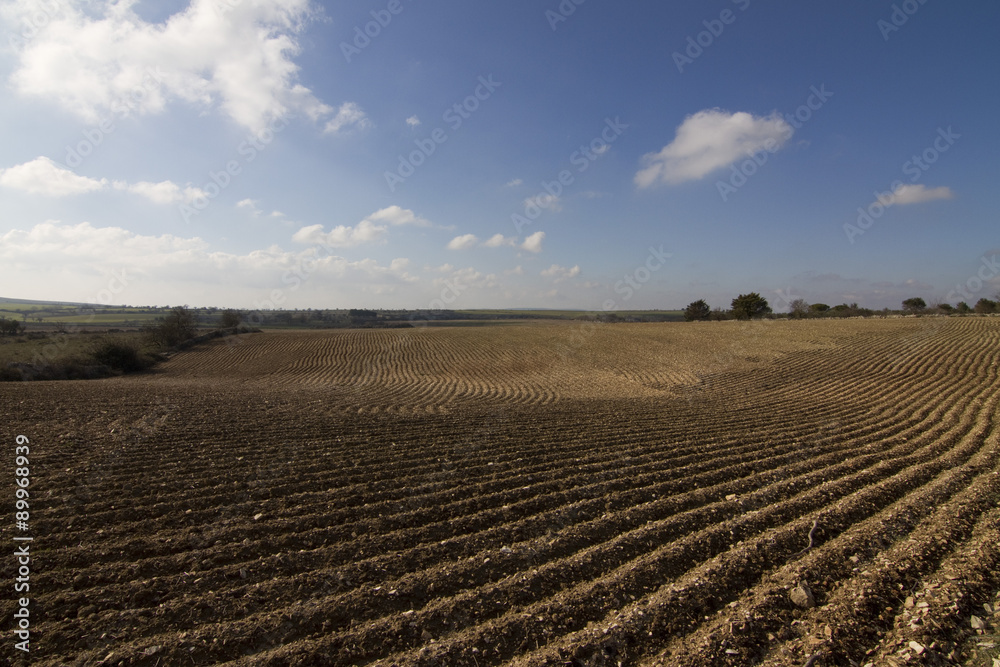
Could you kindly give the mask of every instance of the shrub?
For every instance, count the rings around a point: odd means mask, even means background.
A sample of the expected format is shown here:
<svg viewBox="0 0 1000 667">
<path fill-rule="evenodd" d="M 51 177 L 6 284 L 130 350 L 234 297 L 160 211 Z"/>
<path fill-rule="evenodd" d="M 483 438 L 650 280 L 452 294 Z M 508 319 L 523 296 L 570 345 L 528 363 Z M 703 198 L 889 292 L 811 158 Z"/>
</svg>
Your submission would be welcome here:
<svg viewBox="0 0 1000 667">
<path fill-rule="evenodd" d="M 153 360 L 144 354 L 134 345 L 125 341 L 105 340 L 98 345 L 91 355 L 98 364 L 106 366 L 115 371 L 124 373 L 135 372 L 147 369 L 153 364 Z"/>
<path fill-rule="evenodd" d="M 916 297 L 907 299 L 902 302 L 903 310 L 912 313 L 918 313 L 924 311 L 927 306 L 926 302 L 921 298 Z"/>
</svg>

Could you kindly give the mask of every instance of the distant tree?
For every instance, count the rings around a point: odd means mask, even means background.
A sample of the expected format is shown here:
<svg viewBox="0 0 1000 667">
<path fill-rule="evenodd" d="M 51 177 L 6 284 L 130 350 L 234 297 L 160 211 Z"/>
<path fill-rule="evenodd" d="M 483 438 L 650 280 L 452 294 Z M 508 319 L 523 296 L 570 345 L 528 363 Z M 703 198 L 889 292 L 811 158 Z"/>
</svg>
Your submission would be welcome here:
<svg viewBox="0 0 1000 667">
<path fill-rule="evenodd" d="M 956 309 L 958 313 L 965 314 L 972 312 L 972 308 L 964 301 L 962 301 L 957 304 Z"/>
<path fill-rule="evenodd" d="M 942 312 L 946 314 L 950 314 L 950 313 L 954 312 L 955 308 L 947 303 L 942 303 L 937 305 L 937 309 Z"/>
<path fill-rule="evenodd" d="M 792 318 L 799 319 L 806 317 L 808 315 L 810 308 L 809 304 L 803 299 L 799 298 L 792 301 L 789 305 L 789 314 Z"/>
<path fill-rule="evenodd" d="M 711 315 L 711 310 L 708 304 L 704 300 L 700 299 L 689 304 L 684 311 L 684 316 L 686 321 L 701 321 L 708 320 Z"/>
<path fill-rule="evenodd" d="M 738 319 L 744 320 L 757 318 L 772 312 L 765 298 L 755 292 L 747 294 L 741 294 L 733 300 L 731 306 L 734 316 Z"/>
<path fill-rule="evenodd" d="M 239 312 L 232 310 L 226 310 L 220 315 L 219 324 L 220 328 L 227 329 L 238 327 L 244 319 Z"/>
<path fill-rule="evenodd" d="M 916 297 L 907 299 L 902 302 L 903 310 L 910 313 L 918 313 L 924 311 L 928 305 L 926 303 L 922 298 Z"/>
<path fill-rule="evenodd" d="M 730 319 L 732 315 L 731 311 L 727 311 L 720 308 L 716 308 L 711 311 L 710 319 L 713 321 L 722 321 Z"/>
<path fill-rule="evenodd" d="M 989 314 L 998 312 L 998 303 L 989 299 L 981 298 L 974 307 L 974 311 L 979 314 Z"/>
<path fill-rule="evenodd" d="M 165 317 L 157 318 L 156 322 L 150 329 L 150 334 L 156 343 L 165 347 L 171 347 L 194 337 L 196 330 L 195 318 L 188 309 L 179 306 L 172 309 Z"/>
<path fill-rule="evenodd" d="M 830 310 L 830 306 L 826 304 L 822 303 L 816 303 L 809 306 L 810 311 L 817 313 L 822 313 L 826 312 Z"/>
</svg>

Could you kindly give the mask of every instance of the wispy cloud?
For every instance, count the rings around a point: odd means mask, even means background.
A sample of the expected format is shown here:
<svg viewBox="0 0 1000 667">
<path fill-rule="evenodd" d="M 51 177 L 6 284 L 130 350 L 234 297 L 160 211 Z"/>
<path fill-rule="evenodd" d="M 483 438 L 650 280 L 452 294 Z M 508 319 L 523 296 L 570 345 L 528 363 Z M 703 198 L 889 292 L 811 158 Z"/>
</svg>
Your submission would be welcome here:
<svg viewBox="0 0 1000 667">
<path fill-rule="evenodd" d="M 169 180 L 155 183 L 146 181 L 131 183 L 119 180 L 111 181 L 105 178 L 97 179 L 81 176 L 57 164 L 47 157 L 42 156 L 20 165 L 0 170 L 0 185 L 32 194 L 50 197 L 61 197 L 102 191 L 112 189 L 139 195 L 156 204 L 191 203 L 197 199 L 207 197 L 206 193 L 199 188 L 190 186 L 181 186 Z"/>
<path fill-rule="evenodd" d="M 890 195 L 878 197 L 878 202 L 884 206 L 899 205 L 909 205 L 937 200 L 954 198 L 954 192 L 948 187 L 927 188 L 921 184 L 916 185 L 902 185 L 896 188 Z"/>
</svg>

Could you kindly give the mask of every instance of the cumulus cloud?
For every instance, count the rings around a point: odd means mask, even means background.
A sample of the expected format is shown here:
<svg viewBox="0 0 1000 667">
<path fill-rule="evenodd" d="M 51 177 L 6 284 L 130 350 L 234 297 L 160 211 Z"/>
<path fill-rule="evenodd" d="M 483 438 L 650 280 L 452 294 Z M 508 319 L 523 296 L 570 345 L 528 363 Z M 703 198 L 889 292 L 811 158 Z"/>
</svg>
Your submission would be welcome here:
<svg viewBox="0 0 1000 667">
<path fill-rule="evenodd" d="M 497 233 L 481 244 L 486 247 L 492 247 L 515 246 L 517 242 L 516 238 L 510 237 L 505 237 L 501 234 Z"/>
<path fill-rule="evenodd" d="M 542 249 L 542 243 L 545 237 L 545 232 L 540 231 L 534 233 L 527 237 L 520 247 L 524 250 L 533 253 L 539 253 Z"/>
<path fill-rule="evenodd" d="M 354 103 L 345 103 L 337 109 L 324 103 L 298 81 L 299 68 L 292 59 L 300 53 L 299 36 L 316 13 L 310 0 L 260 0 L 228 3 L 215 0 L 195 0 L 160 23 L 147 22 L 134 11 L 134 1 L 94 0 L 70 0 L 49 4 L 57 9 L 45 12 L 50 18 L 31 40 L 11 40 L 17 64 L 9 82 L 18 94 L 54 101 L 92 124 L 111 114 L 152 113 L 162 111 L 167 103 L 174 100 L 204 108 L 218 108 L 240 125 L 258 133 L 275 120 L 299 113 L 315 121 L 334 115 L 326 127 L 331 133 L 367 121 Z M 31 17 L 43 10 L 36 1 L 20 0 L 4 7 L 5 17 L 14 24 L 33 23 Z"/>
<path fill-rule="evenodd" d="M 674 140 L 657 153 L 647 154 L 643 159 L 644 166 L 635 176 L 636 186 L 643 188 L 662 183 L 673 184 L 699 179 L 716 170 L 729 166 L 738 160 L 761 150 L 775 151 L 785 144 L 795 130 L 777 113 L 763 118 L 744 112 L 729 113 L 718 109 L 702 110 L 686 118 L 677 129 Z"/>
<path fill-rule="evenodd" d="M 467 249 L 476 245 L 479 239 L 473 234 L 464 234 L 466 235 L 461 235 L 454 238 L 446 245 L 449 250 L 462 250 Z"/>
<path fill-rule="evenodd" d="M 409 127 L 414 128 L 422 124 L 417 116 L 414 115 L 406 119 L 406 123 Z"/>
<path fill-rule="evenodd" d="M 557 264 L 553 264 L 547 269 L 541 271 L 540 276 L 548 278 L 553 278 L 557 282 L 561 282 L 568 279 L 576 277 L 580 274 L 580 267 L 577 265 L 571 268 L 564 267 Z"/>
<path fill-rule="evenodd" d="M 891 194 L 879 197 L 878 202 L 884 206 L 899 205 L 908 205 L 943 199 L 952 199 L 954 194 L 951 188 L 943 186 L 929 189 L 921 185 L 902 185 L 896 188 Z"/>
<path fill-rule="evenodd" d="M 523 180 L 519 178 L 515 178 L 505 184 L 505 187 L 515 187 L 519 186 L 523 184 Z"/>
<path fill-rule="evenodd" d="M 374 212 L 354 226 L 342 225 L 335 227 L 329 232 L 324 232 L 324 226 L 318 224 L 301 228 L 292 237 L 294 242 L 306 244 L 314 244 L 330 247 L 351 247 L 383 240 L 388 232 L 388 226 L 412 225 L 425 227 L 432 225 L 429 221 L 418 216 L 411 210 L 394 205 Z"/>
<path fill-rule="evenodd" d="M 0 185 L 32 194 L 56 197 L 85 193 L 104 189 L 108 184 L 107 179 L 98 180 L 77 175 L 73 172 L 58 165 L 46 157 L 39 157 L 31 161 L 5 169 L 0 170 Z"/>
</svg>

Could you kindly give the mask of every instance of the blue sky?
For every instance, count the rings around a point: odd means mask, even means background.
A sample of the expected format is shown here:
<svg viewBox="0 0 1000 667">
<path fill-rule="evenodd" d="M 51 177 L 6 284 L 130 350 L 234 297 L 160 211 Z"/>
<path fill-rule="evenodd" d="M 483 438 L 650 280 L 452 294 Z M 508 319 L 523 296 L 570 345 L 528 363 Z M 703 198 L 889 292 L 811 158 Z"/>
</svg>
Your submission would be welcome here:
<svg viewBox="0 0 1000 667">
<path fill-rule="evenodd" d="M 933 303 L 993 297 L 1000 289 L 996 205 L 999 5 L 989 2 L 847 0 L 839 3 L 744 0 L 612 3 L 592 0 L 482 2 L 386 0 L 332 4 L 292 0 L 197 0 L 191 3 L 15 0 L 2 8 L 0 133 L 0 296 L 105 303 L 286 307 L 675 309 L 699 298 L 724 308 L 739 292 L 760 291 L 781 312 L 791 298 L 883 308 L 915 295 Z"/>
</svg>

